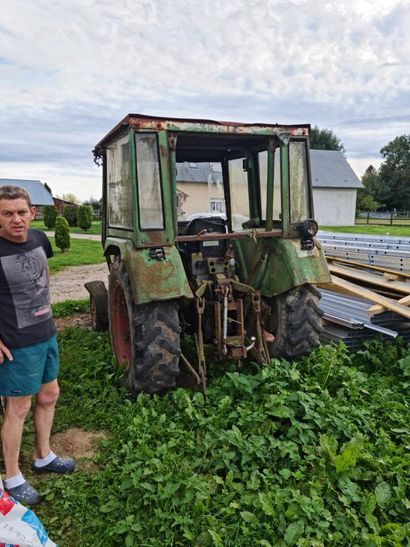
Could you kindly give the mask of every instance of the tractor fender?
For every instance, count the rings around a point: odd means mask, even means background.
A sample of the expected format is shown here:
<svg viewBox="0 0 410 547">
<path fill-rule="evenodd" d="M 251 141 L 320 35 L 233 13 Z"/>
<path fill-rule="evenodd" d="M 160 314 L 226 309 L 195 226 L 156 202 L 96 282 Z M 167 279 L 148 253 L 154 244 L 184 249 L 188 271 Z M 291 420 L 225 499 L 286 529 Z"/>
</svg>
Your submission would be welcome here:
<svg viewBox="0 0 410 547">
<path fill-rule="evenodd" d="M 193 294 L 188 282 L 182 261 L 178 249 L 173 245 L 151 248 L 135 248 L 130 240 L 124 241 L 114 238 L 107 238 L 105 245 L 105 254 L 115 254 L 124 265 L 130 281 L 134 303 L 138 305 L 151 302 L 183 298 L 192 299 Z"/>
</svg>

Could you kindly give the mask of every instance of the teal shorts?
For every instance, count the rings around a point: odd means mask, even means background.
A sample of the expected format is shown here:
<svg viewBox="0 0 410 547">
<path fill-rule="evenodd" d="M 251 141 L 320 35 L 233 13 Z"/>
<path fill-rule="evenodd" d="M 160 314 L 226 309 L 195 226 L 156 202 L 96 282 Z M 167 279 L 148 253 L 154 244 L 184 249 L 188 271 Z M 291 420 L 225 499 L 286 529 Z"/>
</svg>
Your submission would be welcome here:
<svg viewBox="0 0 410 547">
<path fill-rule="evenodd" d="M 0 396 L 7 397 L 18 397 L 37 394 L 40 390 L 42 385 L 51 382 L 57 378 L 59 370 L 59 357 L 57 339 L 55 335 L 44 342 L 22 348 L 10 349 L 13 357 L 12 362 L 5 357 L 3 364 L 0 364 Z"/>
</svg>

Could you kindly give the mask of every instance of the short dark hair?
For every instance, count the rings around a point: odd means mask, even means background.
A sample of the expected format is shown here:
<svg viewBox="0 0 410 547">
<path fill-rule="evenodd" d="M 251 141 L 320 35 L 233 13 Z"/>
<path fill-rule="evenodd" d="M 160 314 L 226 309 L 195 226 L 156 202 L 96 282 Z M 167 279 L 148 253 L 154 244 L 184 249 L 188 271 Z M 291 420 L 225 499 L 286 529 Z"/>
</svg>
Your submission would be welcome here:
<svg viewBox="0 0 410 547">
<path fill-rule="evenodd" d="M 31 199 L 28 193 L 25 189 L 18 186 L 12 185 L 4 185 L 0 187 L 0 200 L 5 199 L 3 200 L 25 199 L 29 207 L 32 207 Z"/>
</svg>

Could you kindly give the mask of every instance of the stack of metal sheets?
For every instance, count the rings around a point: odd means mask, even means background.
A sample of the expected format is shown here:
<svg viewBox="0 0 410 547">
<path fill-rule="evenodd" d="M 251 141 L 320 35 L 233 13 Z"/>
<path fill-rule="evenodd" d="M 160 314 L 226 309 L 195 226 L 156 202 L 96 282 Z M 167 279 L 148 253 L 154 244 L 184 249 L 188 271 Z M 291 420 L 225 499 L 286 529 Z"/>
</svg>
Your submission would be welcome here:
<svg viewBox="0 0 410 547">
<path fill-rule="evenodd" d="M 343 341 L 350 350 L 358 350 L 363 346 L 363 342 L 379 335 L 387 339 L 393 339 L 399 336 L 410 340 L 410 322 L 398 314 L 389 311 L 369 317 L 367 310 L 374 304 L 368 300 L 351 296 L 342 295 L 328 290 L 320 289 L 322 297 L 320 305 L 324 313 L 323 320 L 324 331 L 321 336 L 322 344 L 333 342 L 337 343 Z"/>
<path fill-rule="evenodd" d="M 324 331 L 321 337 L 322 343 L 337 342 L 343 341 L 352 351 L 362 348 L 364 341 L 380 335 L 388 340 L 400 336 L 406 339 L 410 339 L 410 321 L 398 314 L 388 311 L 370 317 L 367 310 L 374 304 L 370 301 L 362 298 L 344 295 L 327 290 L 321 290 L 322 297 L 321 306 L 324 312 Z M 410 274 L 410 238 L 402 238 L 387 236 L 376 236 L 356 234 L 323 232 L 319 231 L 318 237 L 322 244 L 325 255 L 379 267 L 404 273 Z"/>
<path fill-rule="evenodd" d="M 377 236 L 341 233 L 334 233 L 319 231 L 318 237 L 322 244 L 325 255 L 337 257 L 386 268 L 410 273 L 410 238 L 400 238 L 388 236 Z"/>
</svg>

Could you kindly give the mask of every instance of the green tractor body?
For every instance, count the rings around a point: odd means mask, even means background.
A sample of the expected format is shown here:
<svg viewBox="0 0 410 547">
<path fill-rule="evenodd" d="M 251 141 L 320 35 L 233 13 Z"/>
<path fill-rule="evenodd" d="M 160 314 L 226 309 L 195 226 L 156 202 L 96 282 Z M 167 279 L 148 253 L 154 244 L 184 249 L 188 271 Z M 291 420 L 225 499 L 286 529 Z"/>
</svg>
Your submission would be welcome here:
<svg viewBox="0 0 410 547">
<path fill-rule="evenodd" d="M 109 269 L 108 316 L 112 347 L 119 363 L 124 365 L 128 385 L 132 391 L 162 392 L 175 386 L 179 377 L 189 371 L 198 382 L 205 383 L 206 371 L 203 344 L 215 343 L 220 359 L 242 359 L 250 354 L 261 363 L 267 363 L 272 355 L 292 359 L 305 353 L 318 344 L 321 327 L 319 294 L 313 285 L 330 281 L 326 260 L 315 237 L 317 225 L 313 219 L 312 193 L 309 160 L 309 126 L 245 124 L 204 120 L 170 119 L 129 114 L 95 147 L 94 154 L 103 167 L 103 246 Z M 184 215 L 180 196 L 187 197 L 178 187 L 177 174 L 179 166 L 205 166 L 209 168 L 209 187 L 219 184 L 218 212 L 210 211 L 212 202 L 191 196 L 191 206 L 197 207 L 194 214 Z M 198 362 L 191 364 L 180 351 L 180 333 L 194 335 Z"/>
</svg>

